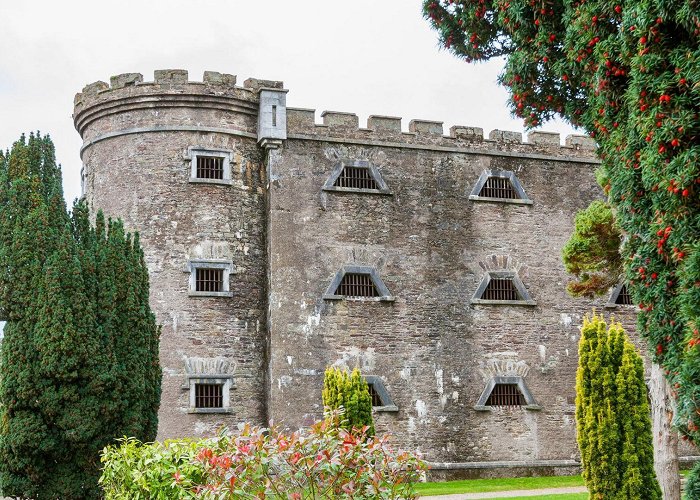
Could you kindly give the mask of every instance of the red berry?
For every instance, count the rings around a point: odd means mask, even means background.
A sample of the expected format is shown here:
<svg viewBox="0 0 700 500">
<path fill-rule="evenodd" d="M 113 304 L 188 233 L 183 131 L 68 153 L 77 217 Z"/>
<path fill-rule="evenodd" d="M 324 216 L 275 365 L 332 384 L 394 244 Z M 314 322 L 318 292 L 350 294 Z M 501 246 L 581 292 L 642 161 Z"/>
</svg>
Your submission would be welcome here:
<svg viewBox="0 0 700 500">
<path fill-rule="evenodd" d="M 622 7 L 620 5 L 616 5 L 614 8 L 615 12 L 619 14 L 622 12 Z"/>
</svg>

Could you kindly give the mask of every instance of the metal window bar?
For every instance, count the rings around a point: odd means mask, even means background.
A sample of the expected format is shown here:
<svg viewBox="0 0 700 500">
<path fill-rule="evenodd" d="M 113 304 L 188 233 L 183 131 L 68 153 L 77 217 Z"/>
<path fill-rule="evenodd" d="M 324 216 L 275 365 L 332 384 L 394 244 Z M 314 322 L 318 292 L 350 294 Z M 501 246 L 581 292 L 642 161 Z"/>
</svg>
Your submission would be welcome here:
<svg viewBox="0 0 700 500">
<path fill-rule="evenodd" d="M 621 288 L 619 293 L 615 301 L 615 304 L 622 305 L 633 305 L 632 299 L 625 284 Z"/>
<path fill-rule="evenodd" d="M 211 384 L 195 383 L 195 408 L 223 408 L 223 384 Z"/>
<path fill-rule="evenodd" d="M 486 402 L 486 406 L 501 408 L 510 408 L 524 406 L 527 404 L 524 396 L 520 391 L 517 384 L 496 384 L 493 389 Z"/>
<path fill-rule="evenodd" d="M 368 390 L 371 398 L 372 404 L 373 407 L 384 406 L 381 397 L 372 383 L 368 383 Z"/>
<path fill-rule="evenodd" d="M 369 274 L 347 273 L 344 276 L 336 291 L 336 295 L 340 295 L 350 297 L 378 297 L 379 294 L 370 275 Z"/>
<path fill-rule="evenodd" d="M 514 301 L 522 300 L 511 278 L 492 278 L 483 293 L 481 298 L 487 300 Z"/>
<path fill-rule="evenodd" d="M 220 292 L 224 291 L 223 286 L 224 269 L 217 269 L 197 268 L 195 280 L 196 284 L 195 291 L 210 292 Z"/>
<path fill-rule="evenodd" d="M 520 199 L 509 178 L 493 177 L 489 177 L 481 190 L 479 196 L 486 197 L 504 199 Z"/>
<path fill-rule="evenodd" d="M 345 166 L 339 176 L 334 183 L 335 187 L 363 189 L 379 189 L 378 184 L 372 176 L 368 167 Z"/>
<path fill-rule="evenodd" d="M 197 156 L 197 178 L 208 179 L 224 179 L 224 157 L 204 156 Z"/>
</svg>

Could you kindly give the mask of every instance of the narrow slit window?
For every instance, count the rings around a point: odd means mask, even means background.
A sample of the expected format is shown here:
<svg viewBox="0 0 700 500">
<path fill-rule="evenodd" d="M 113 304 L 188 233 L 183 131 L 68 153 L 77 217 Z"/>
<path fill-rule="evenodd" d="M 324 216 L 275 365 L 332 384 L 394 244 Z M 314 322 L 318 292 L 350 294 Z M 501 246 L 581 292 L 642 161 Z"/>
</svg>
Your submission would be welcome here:
<svg viewBox="0 0 700 500">
<path fill-rule="evenodd" d="M 272 105 L 272 126 L 275 127 L 277 126 L 277 107 L 276 105 Z"/>
<path fill-rule="evenodd" d="M 478 196 L 485 197 L 503 199 L 518 199 L 520 198 L 517 192 L 508 178 L 498 177 L 488 177 Z"/>
<path fill-rule="evenodd" d="M 220 269 L 196 268 L 195 291 L 200 292 L 220 292 L 224 291 L 224 269 Z"/>
<path fill-rule="evenodd" d="M 368 168 L 360 166 L 345 166 L 333 185 L 336 187 L 344 188 L 367 189 L 377 190 L 379 187 Z"/>
<path fill-rule="evenodd" d="M 486 402 L 486 406 L 501 408 L 511 408 L 524 406 L 527 404 L 526 399 L 520 390 L 517 384 L 507 384 L 497 383 L 494 387 Z"/>
<path fill-rule="evenodd" d="M 632 299 L 626 286 L 627 285 L 623 285 L 619 292 L 615 301 L 615 305 L 633 305 Z"/>
<path fill-rule="evenodd" d="M 196 159 L 196 177 L 202 179 L 211 179 L 224 180 L 224 158 L 220 156 L 200 156 L 198 155 Z"/>
<path fill-rule="evenodd" d="M 378 297 L 380 296 L 372 279 L 369 274 L 350 273 L 346 273 L 343 277 L 335 293 L 337 295 L 349 297 Z"/>
<path fill-rule="evenodd" d="M 516 301 L 521 300 L 519 293 L 512 279 L 508 278 L 492 278 L 488 284 L 481 297 L 481 298 L 485 300 Z"/>
<path fill-rule="evenodd" d="M 223 384 L 217 384 L 195 383 L 195 408 L 199 409 L 218 408 L 223 408 Z"/>
<path fill-rule="evenodd" d="M 383 402 L 379 393 L 375 387 L 373 383 L 368 383 L 368 391 L 370 395 L 372 402 L 372 406 L 375 407 L 379 407 L 384 406 Z"/>
</svg>

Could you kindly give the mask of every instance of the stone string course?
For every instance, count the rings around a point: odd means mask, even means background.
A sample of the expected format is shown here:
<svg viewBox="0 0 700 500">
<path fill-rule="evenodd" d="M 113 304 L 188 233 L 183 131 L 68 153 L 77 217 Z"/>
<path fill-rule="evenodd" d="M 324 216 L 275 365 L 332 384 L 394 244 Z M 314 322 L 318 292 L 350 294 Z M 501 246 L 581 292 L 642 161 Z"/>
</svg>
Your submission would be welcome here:
<svg viewBox="0 0 700 500">
<path fill-rule="evenodd" d="M 504 463 L 523 470 L 558 472 L 576 461 L 574 398 L 578 325 L 592 306 L 602 310 L 608 298 L 577 300 L 568 297 L 560 251 L 572 231 L 574 214 L 602 195 L 594 180 L 594 144 L 587 137 L 569 136 L 561 146 L 559 134 L 531 132 L 524 143 L 520 133 L 494 130 L 486 137 L 479 127 L 453 126 L 446 137 L 442 122 L 412 119 L 404 133 L 401 118 L 372 115 L 363 129 L 356 114 L 324 111 L 317 125 L 313 109 L 286 108 L 285 90 L 281 81 L 248 79 L 239 87 L 234 75 L 206 71 L 202 82 L 191 82 L 185 70 L 158 70 L 151 83 L 135 72 L 88 85 L 75 98 L 74 122 L 83 140 L 83 181 L 87 201 L 110 216 L 123 218 L 128 229 L 140 231 L 151 278 L 151 304 L 162 326 L 161 357 L 164 373 L 158 438 L 213 435 L 222 424 L 232 427 L 243 419 L 264 425 L 270 419 L 294 429 L 322 417 L 321 386 L 326 366 L 360 367 L 366 375 L 379 376 L 399 411 L 374 414 L 378 432 L 393 432 L 396 444 L 418 450 L 438 466 L 435 477 L 499 474 Z M 203 366 L 227 366 L 233 378 L 230 414 L 190 413 L 186 373 L 194 358 Z M 338 270 L 349 265 L 373 267 L 395 301 L 323 300 L 323 295 Z M 515 270 L 537 305 L 528 307 L 469 304 L 486 271 L 505 268 Z M 541 411 L 518 408 L 477 411 L 473 408 L 491 376 L 512 372 L 522 376 Z M 328 192 L 322 188 L 340 160 L 369 160 L 378 170 L 392 195 Z M 233 297 L 189 297 L 189 259 L 231 260 L 235 272 L 230 279 Z M 484 169 L 513 171 L 533 204 L 521 205 L 469 200 L 470 192 Z M 225 185 L 190 182 L 189 148 L 231 151 L 231 180 Z M 631 332 L 636 317 L 633 308 L 619 307 L 614 312 Z"/>
</svg>

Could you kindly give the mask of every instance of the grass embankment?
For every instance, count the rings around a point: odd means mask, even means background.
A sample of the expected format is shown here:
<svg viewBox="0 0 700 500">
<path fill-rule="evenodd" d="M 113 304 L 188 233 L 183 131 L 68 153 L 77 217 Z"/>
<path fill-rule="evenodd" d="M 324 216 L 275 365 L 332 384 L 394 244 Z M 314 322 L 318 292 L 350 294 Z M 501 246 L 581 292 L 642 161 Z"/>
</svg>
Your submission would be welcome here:
<svg viewBox="0 0 700 500">
<path fill-rule="evenodd" d="M 567 487 L 584 486 L 583 480 L 580 476 L 558 476 L 511 478 L 480 479 L 443 482 L 430 482 L 418 484 L 416 488 L 418 493 L 424 496 L 463 493 L 472 493 L 493 492 L 515 490 L 524 490 Z M 562 500 L 586 498 L 585 493 L 584 496 L 571 495 L 538 497 L 526 497 L 531 499 L 542 498 L 553 500 Z"/>
</svg>

